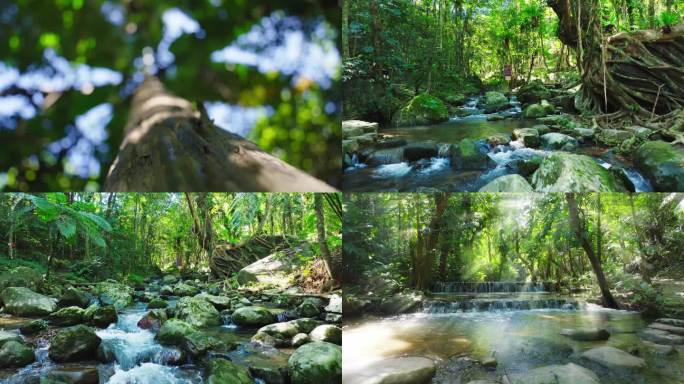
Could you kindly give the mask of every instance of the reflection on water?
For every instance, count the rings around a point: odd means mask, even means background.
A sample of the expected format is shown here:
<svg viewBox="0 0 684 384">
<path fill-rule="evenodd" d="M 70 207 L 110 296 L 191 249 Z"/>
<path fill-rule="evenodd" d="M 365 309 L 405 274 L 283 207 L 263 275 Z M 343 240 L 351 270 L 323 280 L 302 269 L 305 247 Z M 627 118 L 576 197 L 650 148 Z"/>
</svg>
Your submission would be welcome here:
<svg viewBox="0 0 684 384">
<path fill-rule="evenodd" d="M 573 360 L 578 352 L 602 345 L 607 345 L 626 350 L 634 346 L 644 346 L 636 333 L 645 327 L 646 323 L 638 313 L 605 309 L 589 304 L 586 310 L 540 310 L 497 312 L 475 312 L 440 314 L 416 314 L 362 322 L 345 326 L 343 334 L 343 374 L 352 376 L 370 363 L 387 358 L 410 355 L 430 357 L 442 365 L 450 357 L 464 355 L 480 359 L 493 355 L 498 360 L 499 368 L 508 373 L 520 373 L 532 368 L 557 363 L 564 364 Z M 682 383 L 664 376 L 684 378 L 684 347 L 679 347 L 679 354 L 671 357 L 640 356 L 646 359 L 649 368 L 643 372 L 644 383 Z M 560 335 L 562 328 L 599 327 L 608 329 L 611 333 L 610 340 L 603 342 L 581 342 L 572 340 Z M 615 384 L 619 383 L 608 378 L 601 383 Z"/>
</svg>

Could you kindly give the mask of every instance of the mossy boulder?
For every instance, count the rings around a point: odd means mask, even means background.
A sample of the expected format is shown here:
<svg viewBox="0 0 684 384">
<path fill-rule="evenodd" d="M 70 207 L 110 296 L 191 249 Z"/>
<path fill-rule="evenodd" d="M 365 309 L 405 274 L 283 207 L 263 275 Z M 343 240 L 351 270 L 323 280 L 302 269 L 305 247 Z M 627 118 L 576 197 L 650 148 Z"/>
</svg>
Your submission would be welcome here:
<svg viewBox="0 0 684 384">
<path fill-rule="evenodd" d="M 247 326 L 258 326 L 270 324 L 276 322 L 276 318 L 270 310 L 266 308 L 257 306 L 245 306 L 234 311 L 232 315 L 232 319 L 235 324 Z"/>
<path fill-rule="evenodd" d="M 226 359 L 218 358 L 213 358 L 207 363 L 205 384 L 252 384 L 255 382 L 250 375 L 248 370 L 244 367 L 235 364 Z"/>
<path fill-rule="evenodd" d="M 325 324 L 317 327 L 309 334 L 311 340 L 316 341 L 321 341 L 341 345 L 342 341 L 342 329 L 334 325 Z"/>
<path fill-rule="evenodd" d="M 512 174 L 499 177 L 490 182 L 479 190 L 479 192 L 490 192 L 494 193 L 503 192 L 524 192 L 526 193 L 533 192 L 532 188 L 525 178 L 517 174 Z"/>
<path fill-rule="evenodd" d="M 446 121 L 449 119 L 447 106 L 439 98 L 423 93 L 410 100 L 401 110 L 397 112 L 394 121 L 395 125 L 400 126 L 429 125 Z"/>
<path fill-rule="evenodd" d="M 63 293 L 60 299 L 58 304 L 63 307 L 76 306 L 82 308 L 87 308 L 90 302 L 90 297 L 83 291 L 74 287 L 68 287 Z"/>
<path fill-rule="evenodd" d="M 634 156 L 634 161 L 636 168 L 646 176 L 653 185 L 656 191 L 667 192 L 684 191 L 684 150 L 679 149 L 664 141 L 650 141 L 641 145 L 637 150 Z"/>
<path fill-rule="evenodd" d="M 517 92 L 517 97 L 520 102 L 524 104 L 540 103 L 543 99 L 550 99 L 552 95 L 550 90 L 543 85 L 542 81 L 534 80 L 520 87 Z"/>
<path fill-rule="evenodd" d="M 213 305 L 203 298 L 198 296 L 199 297 L 184 297 L 179 300 L 176 309 L 176 316 L 189 324 L 197 327 L 201 327 L 217 325 L 221 323 L 219 313 Z"/>
<path fill-rule="evenodd" d="M 5 312 L 20 316 L 43 316 L 55 311 L 57 307 L 57 300 L 37 293 L 26 287 L 9 287 L 4 289 L 0 295 L 4 304 L 4 308 Z"/>
<path fill-rule="evenodd" d="M 87 308 L 84 317 L 89 320 L 89 324 L 102 328 L 108 327 L 111 323 L 115 323 L 118 321 L 118 317 L 116 309 L 113 305 L 108 305 L 106 306 L 98 307 L 92 310 L 92 316 L 90 316 Z"/>
<path fill-rule="evenodd" d="M 528 118 L 541 118 L 546 116 L 549 114 L 547 109 L 543 106 L 540 104 L 531 104 L 525 108 L 523 113 L 523 117 Z"/>
<path fill-rule="evenodd" d="M 340 346 L 331 343 L 323 342 L 312 342 L 299 347 L 291 356 L 288 361 L 288 369 L 292 384 L 312 384 L 327 383 L 334 384 L 342 382 L 342 350 Z"/>
<path fill-rule="evenodd" d="M 35 361 L 35 355 L 33 349 L 22 342 L 14 340 L 11 340 L 4 343 L 0 348 L 0 368 L 7 368 L 22 367 Z"/>
<path fill-rule="evenodd" d="M 57 362 L 67 362 L 81 360 L 91 359 L 97 354 L 97 350 L 101 342 L 101 340 L 90 327 L 83 325 L 77 325 L 60 330 L 53 338 L 49 350 L 49 355 L 51 359 Z"/>
<path fill-rule="evenodd" d="M 610 171 L 597 164 L 591 157 L 563 152 L 556 152 L 545 158 L 532 177 L 532 184 L 537 192 L 622 192 L 626 190 Z"/>
<path fill-rule="evenodd" d="M 138 321 L 137 326 L 143 329 L 153 330 L 153 332 L 157 332 L 168 318 L 165 310 L 161 309 L 153 309 L 148 312 Z"/>
<path fill-rule="evenodd" d="M 539 147 L 541 141 L 539 135 L 539 131 L 533 128 L 522 128 L 513 130 L 513 136 L 518 140 L 522 142 L 526 147 L 530 148 L 534 148 Z"/>
<path fill-rule="evenodd" d="M 322 306 L 322 302 L 320 300 L 313 298 L 307 298 L 299 305 L 297 309 L 297 313 L 302 317 L 315 317 L 319 315 L 321 311 Z"/>
<path fill-rule="evenodd" d="M 577 140 L 570 136 L 560 133 L 552 132 L 544 134 L 540 137 L 541 141 L 543 147 L 550 150 L 571 150 L 577 147 Z"/>
<path fill-rule="evenodd" d="M 207 351 L 220 345 L 220 341 L 214 338 L 208 336 L 191 325 L 181 320 L 175 319 L 169 319 L 162 324 L 156 337 L 161 344 L 180 347 L 193 356 L 199 356 L 204 355 Z"/>
<path fill-rule="evenodd" d="M 444 101 L 447 104 L 454 106 L 459 106 L 463 104 L 466 100 L 466 96 L 464 94 L 460 93 L 445 93 L 447 92 L 440 94 L 440 99 Z"/>
<path fill-rule="evenodd" d="M 154 298 L 149 301 L 149 302 L 147 306 L 148 309 L 162 309 L 168 307 L 168 303 L 166 300 L 159 298 Z"/>
<path fill-rule="evenodd" d="M 35 291 L 39 289 L 42 283 L 42 276 L 35 270 L 24 266 L 20 266 L 1 273 L 0 276 L 0 290 L 1 290 L 7 287 L 24 287 Z"/>
<path fill-rule="evenodd" d="M 2 330 L 0 330 L 0 346 L 4 345 L 4 343 L 11 341 L 23 342 L 23 340 L 21 336 L 13 332 L 6 331 Z"/>
<path fill-rule="evenodd" d="M 132 303 L 132 299 L 133 289 L 127 285 L 111 281 L 98 283 L 97 290 L 101 303 L 105 305 L 113 305 L 117 310 L 121 310 Z"/>
<path fill-rule="evenodd" d="M 49 322 L 54 325 L 61 326 L 75 325 L 83 322 L 84 314 L 85 310 L 79 307 L 75 306 L 63 308 L 55 312 L 51 313 L 48 317 Z"/>
<path fill-rule="evenodd" d="M 491 113 L 499 111 L 506 109 L 509 105 L 509 101 L 507 97 L 502 93 L 493 91 L 485 92 L 484 108 L 486 113 Z"/>
<path fill-rule="evenodd" d="M 48 328 L 48 323 L 44 320 L 40 319 L 38 320 L 34 320 L 29 322 L 25 324 L 20 327 L 20 332 L 25 335 L 34 335 Z"/>
<path fill-rule="evenodd" d="M 173 294 L 177 296 L 193 296 L 199 293 L 199 290 L 195 287 L 182 282 L 178 282 L 173 288 Z"/>
<path fill-rule="evenodd" d="M 490 162 L 490 160 L 486 153 L 481 152 L 476 142 L 470 139 L 463 139 L 457 144 L 453 144 L 449 147 L 448 152 L 451 162 L 452 167 L 463 170 L 482 170 L 487 168 Z"/>
</svg>

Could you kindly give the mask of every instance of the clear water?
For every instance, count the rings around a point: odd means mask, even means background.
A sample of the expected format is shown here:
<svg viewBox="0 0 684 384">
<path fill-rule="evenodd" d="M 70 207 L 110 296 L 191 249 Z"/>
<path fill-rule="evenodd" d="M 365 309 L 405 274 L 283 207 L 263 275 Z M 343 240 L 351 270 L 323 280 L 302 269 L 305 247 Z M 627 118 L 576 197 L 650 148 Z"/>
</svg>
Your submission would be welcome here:
<svg viewBox="0 0 684 384">
<path fill-rule="evenodd" d="M 524 372 L 530 369 L 551 364 L 563 364 L 577 361 L 577 354 L 594 347 L 608 345 L 623 349 L 643 346 L 636 333 L 648 324 L 636 312 L 609 310 L 590 304 L 584 310 L 545 309 L 520 311 L 470 312 L 439 314 L 422 313 L 381 319 L 369 319 L 345 325 L 343 335 L 343 373 L 345 380 L 359 374 L 369 364 L 386 358 L 404 356 L 425 356 L 433 359 L 439 364 L 445 364 L 451 356 L 468 356 L 478 359 L 494 355 L 498 362 L 498 372 L 511 374 Z M 680 384 L 684 382 L 684 347 L 680 346 L 678 355 L 661 357 L 642 354 L 649 366 L 642 372 L 630 377 L 629 382 L 637 384 L 653 383 Z M 562 328 L 603 327 L 611 332 L 610 340 L 599 342 L 578 342 L 560 335 Z M 624 378 L 611 376 L 598 371 L 602 384 L 617 384 L 625 382 Z"/>
</svg>

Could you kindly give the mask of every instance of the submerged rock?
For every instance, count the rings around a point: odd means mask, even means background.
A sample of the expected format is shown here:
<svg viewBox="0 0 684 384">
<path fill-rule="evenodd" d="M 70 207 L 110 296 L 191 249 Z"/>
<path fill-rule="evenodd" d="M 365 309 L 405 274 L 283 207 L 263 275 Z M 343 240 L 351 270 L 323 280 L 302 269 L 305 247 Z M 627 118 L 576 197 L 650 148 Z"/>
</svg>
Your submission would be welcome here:
<svg viewBox="0 0 684 384">
<path fill-rule="evenodd" d="M 22 287 L 9 287 L 4 289 L 0 295 L 4 304 L 4 310 L 9 313 L 20 316 L 43 316 L 55 311 L 57 307 L 57 300 L 37 293 L 28 288 Z"/>
<path fill-rule="evenodd" d="M 288 361 L 288 368 L 292 384 L 316 384 L 323 383 L 338 384 L 342 382 L 342 350 L 340 346 L 331 343 L 323 342 L 312 342 L 299 347 L 290 357 Z"/>
<path fill-rule="evenodd" d="M 201 297 L 184 297 L 180 299 L 176 307 L 176 316 L 189 324 L 198 327 L 202 327 L 216 325 L 220 325 L 221 322 L 219 313 L 213 305 Z"/>
<path fill-rule="evenodd" d="M 51 359 L 57 362 L 65 362 L 92 359 L 97 354 L 97 350 L 101 342 L 101 340 L 92 329 L 84 325 L 77 325 L 59 330 L 52 340 L 49 350 L 49 355 Z"/>
<path fill-rule="evenodd" d="M 22 342 L 14 340 L 11 340 L 4 342 L 0 348 L 0 368 L 22 367 L 35 361 L 35 355 L 33 349 Z"/>
<path fill-rule="evenodd" d="M 658 344 L 648 341 L 641 341 L 652 354 L 660 356 L 667 356 L 677 354 L 677 350 L 671 345 L 664 345 Z"/>
<path fill-rule="evenodd" d="M 663 141 L 649 141 L 640 146 L 637 150 L 634 156 L 634 161 L 636 168 L 644 174 L 653 185 L 656 191 L 666 192 L 679 191 L 684 191 L 684 152 Z"/>
<path fill-rule="evenodd" d="M 644 359 L 633 356 L 628 353 L 616 348 L 608 346 L 602 346 L 582 353 L 581 358 L 591 361 L 617 373 L 626 370 L 632 371 L 635 370 L 639 370 L 645 367 L 646 363 Z"/>
<path fill-rule="evenodd" d="M 419 384 L 428 383 L 435 374 L 436 370 L 436 366 L 432 359 L 422 357 L 399 357 L 379 361 L 371 364 L 364 368 L 364 372 L 354 375 L 354 382 L 366 384 Z"/>
<path fill-rule="evenodd" d="M 47 375 L 47 380 L 46 384 L 97 384 L 100 382 L 98 370 L 96 366 L 84 365 L 78 365 L 74 366 L 70 365 L 68 366 L 59 367 L 50 371 Z"/>
<path fill-rule="evenodd" d="M 225 359 L 220 358 L 210 359 L 207 364 L 205 384 L 253 384 L 254 382 L 246 368 L 237 365 Z"/>
<path fill-rule="evenodd" d="M 606 340 L 610 337 L 610 333 L 607 330 L 598 328 L 583 328 L 581 329 L 564 329 L 559 333 L 562 335 L 570 338 L 574 340 L 583 341 L 593 341 Z"/>
<path fill-rule="evenodd" d="M 617 182 L 617 181 L 612 173 L 599 165 L 590 157 L 582 155 L 578 155 L 562 152 L 556 152 L 545 158 L 542 162 L 538 170 L 532 175 L 532 184 L 537 192 L 619 192 L 625 190 L 624 186 Z"/>
<path fill-rule="evenodd" d="M 517 174 L 512 174 L 499 177 L 489 183 L 481 188 L 478 192 L 533 192 L 532 188 L 525 178 Z"/>
<path fill-rule="evenodd" d="M 257 306 L 247 306 L 245 307 L 239 308 L 232 313 L 232 318 L 235 324 L 241 325 L 254 326 L 271 324 L 276 322 L 276 319 L 272 312 L 266 308 Z"/>
<path fill-rule="evenodd" d="M 403 126 L 426 125 L 447 121 L 449 117 L 447 107 L 440 99 L 425 93 L 415 96 L 415 97 L 406 104 L 401 110 L 396 113 L 393 121 L 396 126 Z"/>
<path fill-rule="evenodd" d="M 0 276 L 0 290 L 9 287 L 24 287 L 36 291 L 42 284 L 42 276 L 38 272 L 31 268 L 20 266 L 1 273 Z"/>
<path fill-rule="evenodd" d="M 598 377 L 592 371 L 572 363 L 564 365 L 553 365 L 537 368 L 521 374 L 511 375 L 511 384 L 600 384 Z"/>
</svg>

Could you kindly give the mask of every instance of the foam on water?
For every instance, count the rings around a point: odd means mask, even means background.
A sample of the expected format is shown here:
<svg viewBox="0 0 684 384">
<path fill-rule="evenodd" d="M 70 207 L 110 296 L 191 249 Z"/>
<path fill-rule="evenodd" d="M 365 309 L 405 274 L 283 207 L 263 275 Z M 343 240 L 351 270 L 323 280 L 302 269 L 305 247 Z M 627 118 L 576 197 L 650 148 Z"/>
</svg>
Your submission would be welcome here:
<svg viewBox="0 0 684 384">
<path fill-rule="evenodd" d="M 430 159 L 430 165 L 427 167 L 420 170 L 418 174 L 424 175 L 428 175 L 440 171 L 449 167 L 450 165 L 450 161 L 448 158 L 440 157 L 435 157 Z"/>
<path fill-rule="evenodd" d="M 115 369 L 114 375 L 109 379 L 108 384 L 144 384 L 148 383 L 165 384 L 178 384 L 187 382 L 178 378 L 177 378 L 174 372 L 178 369 L 153 363 L 144 363 L 130 370 L 125 370 L 118 366 Z"/>
<path fill-rule="evenodd" d="M 405 176 L 411 171 L 413 167 L 407 162 L 403 162 L 401 163 L 381 165 L 374 173 L 374 177 L 379 178 L 388 178 L 397 177 L 397 178 Z"/>
</svg>

